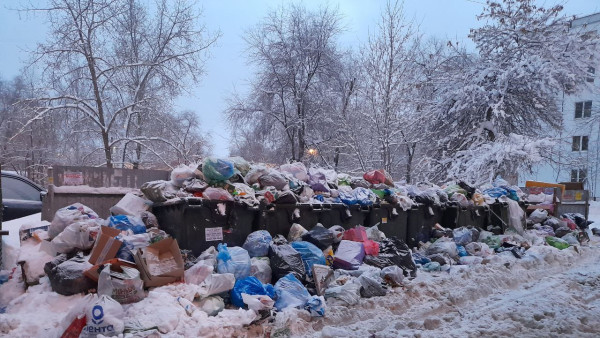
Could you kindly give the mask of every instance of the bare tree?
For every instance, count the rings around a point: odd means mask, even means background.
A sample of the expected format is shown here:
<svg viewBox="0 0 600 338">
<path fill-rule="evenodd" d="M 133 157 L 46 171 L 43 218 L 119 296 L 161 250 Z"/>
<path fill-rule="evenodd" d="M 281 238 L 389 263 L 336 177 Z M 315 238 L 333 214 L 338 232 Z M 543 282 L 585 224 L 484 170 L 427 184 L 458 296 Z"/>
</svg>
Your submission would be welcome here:
<svg viewBox="0 0 600 338">
<path fill-rule="evenodd" d="M 150 146 L 149 141 L 170 143 L 145 126 L 149 114 L 157 107 L 170 109 L 171 100 L 182 91 L 188 80 L 196 81 L 203 74 L 206 52 L 218 36 L 209 36 L 204 26 L 198 26 L 199 14 L 194 14 L 193 5 L 183 0 L 172 1 L 160 0 L 152 14 L 135 0 L 122 1 L 110 0 L 52 0 L 50 8 L 29 10 L 47 11 L 51 29 L 50 40 L 40 45 L 35 53 L 35 62 L 45 64 L 44 76 L 49 86 L 49 96 L 34 99 L 45 104 L 37 107 L 34 120 L 57 111 L 70 111 L 75 119 L 80 118 L 86 121 L 89 136 L 98 135 L 97 147 L 82 157 L 90 156 L 99 150 L 103 153 L 104 163 L 110 168 L 113 164 L 113 151 L 123 143 L 123 153 L 127 153 L 127 144 L 133 143 L 137 146 L 134 161 L 141 162 L 141 142 L 146 141 L 146 146 Z"/>
</svg>

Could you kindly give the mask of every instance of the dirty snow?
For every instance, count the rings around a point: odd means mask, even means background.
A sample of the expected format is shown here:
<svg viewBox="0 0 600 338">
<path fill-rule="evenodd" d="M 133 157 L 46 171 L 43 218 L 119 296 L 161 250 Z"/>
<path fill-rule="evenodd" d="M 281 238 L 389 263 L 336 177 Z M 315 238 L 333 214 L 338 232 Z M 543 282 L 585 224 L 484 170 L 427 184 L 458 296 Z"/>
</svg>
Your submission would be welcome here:
<svg viewBox="0 0 600 338">
<path fill-rule="evenodd" d="M 449 337 L 482 336 L 555 337 L 596 337 L 600 335 L 600 266 L 597 262 L 600 255 L 600 238 L 592 235 L 592 242 L 586 246 L 561 250 L 548 246 L 533 246 L 523 259 L 518 260 L 509 253 L 498 254 L 488 264 L 469 266 L 454 266 L 447 272 L 419 272 L 418 277 L 404 282 L 404 286 L 391 290 L 387 296 L 360 300 L 358 305 L 351 307 L 328 305 L 325 318 L 311 318 L 307 311 L 289 310 L 278 313 L 273 321 L 247 325 L 258 317 L 250 310 L 227 309 L 215 317 L 209 317 L 201 311 L 196 311 L 189 317 L 176 300 L 177 295 L 186 296 L 188 286 L 184 284 L 156 288 L 141 302 L 124 306 L 126 324 L 132 331 L 124 336 L 144 336 L 154 332 L 166 337 L 282 336 L 331 337 L 398 337 L 403 336 L 438 337 L 442 334 Z M 47 278 L 42 278 L 39 285 L 29 288 L 24 294 L 18 268 L 12 280 L 0 286 L 0 308 L 7 306 L 6 313 L 0 315 L 0 336 L 21 337 L 50 337 L 58 333 L 61 320 L 82 296 L 61 296 L 51 291 Z M 600 220 L 600 203 L 593 202 L 590 219 Z"/>
</svg>

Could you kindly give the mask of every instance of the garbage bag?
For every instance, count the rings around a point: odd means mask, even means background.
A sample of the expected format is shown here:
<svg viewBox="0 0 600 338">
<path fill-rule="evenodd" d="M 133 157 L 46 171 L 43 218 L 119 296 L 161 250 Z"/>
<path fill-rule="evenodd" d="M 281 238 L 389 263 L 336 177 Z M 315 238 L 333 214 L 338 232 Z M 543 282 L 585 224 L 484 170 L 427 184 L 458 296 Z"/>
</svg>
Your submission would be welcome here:
<svg viewBox="0 0 600 338">
<path fill-rule="evenodd" d="M 382 269 L 389 266 L 394 266 L 397 264 L 389 257 L 375 256 L 369 255 L 365 255 L 363 262 L 365 264 L 376 267 Z"/>
<path fill-rule="evenodd" d="M 272 298 L 275 296 L 275 291 L 272 285 L 268 284 L 265 285 L 259 281 L 256 277 L 251 276 L 241 279 L 237 280 L 233 288 L 230 293 L 231 299 L 232 304 L 238 307 L 244 307 L 244 303 L 243 301 L 242 294 L 255 295 L 266 295 Z"/>
<path fill-rule="evenodd" d="M 364 174 L 363 173 L 363 178 L 367 181 L 372 184 L 379 184 L 384 183 L 386 182 L 386 178 L 385 173 L 381 170 L 371 170 L 373 171 L 369 171 Z"/>
<path fill-rule="evenodd" d="M 158 228 L 159 226 L 158 221 L 155 215 L 149 211 L 145 211 L 140 214 L 140 218 L 146 227 L 146 229 L 153 228 Z"/>
<path fill-rule="evenodd" d="M 279 244 L 273 243 L 270 245 L 269 256 L 271 264 L 271 268 L 273 272 L 272 280 L 277 281 L 281 278 L 290 273 L 294 274 L 297 279 L 304 280 L 306 273 L 301 254 L 297 251 L 289 244 Z"/>
<path fill-rule="evenodd" d="M 227 180 L 234 175 L 234 166 L 232 162 L 227 160 L 222 159 L 218 159 L 214 157 L 208 157 L 203 161 L 202 168 L 202 172 L 206 181 L 210 183 L 213 182 L 221 182 Z"/>
<path fill-rule="evenodd" d="M 204 312 L 209 316 L 215 316 L 224 309 L 225 306 L 223 298 L 216 296 L 211 296 L 206 298 L 201 299 L 198 306 L 198 309 Z"/>
<path fill-rule="evenodd" d="M 310 297 L 305 306 L 305 309 L 314 317 L 320 317 L 324 316 L 325 312 L 326 306 L 325 300 L 323 296 L 314 295 Z"/>
<path fill-rule="evenodd" d="M 341 173 L 340 172 L 337 176 L 338 182 L 338 186 L 351 186 L 352 180 L 351 176 L 347 174 Z"/>
<path fill-rule="evenodd" d="M 133 216 L 122 215 L 118 215 L 109 217 L 107 226 L 120 230 L 123 235 L 143 234 L 147 232 L 146 227 L 141 218 Z"/>
<path fill-rule="evenodd" d="M 114 270 L 111 264 L 106 264 L 100 273 L 98 280 L 98 294 L 109 296 L 121 304 L 128 304 L 138 302 L 145 298 L 145 294 L 143 288 L 143 282 L 140 276 L 140 272 L 136 269 L 125 266 L 121 266 L 118 270 Z"/>
<path fill-rule="evenodd" d="M 484 243 L 473 242 L 466 245 L 465 248 L 468 253 L 473 256 L 477 256 L 484 257 L 488 256 L 492 254 L 492 252 L 488 245 Z"/>
<path fill-rule="evenodd" d="M 465 248 L 464 246 L 460 245 L 457 244 L 456 246 L 459 257 L 469 256 L 469 254 Z"/>
<path fill-rule="evenodd" d="M 561 238 L 563 240 L 567 242 L 568 244 L 573 245 L 579 245 L 580 243 L 575 232 L 570 232 L 572 233 L 567 234 Z"/>
<path fill-rule="evenodd" d="M 391 265 L 393 266 L 388 266 L 381 269 L 380 276 L 384 281 L 392 286 L 400 286 L 404 277 L 404 274 L 402 269 L 395 265 Z"/>
<path fill-rule="evenodd" d="M 171 175 L 171 181 L 174 186 L 178 187 L 182 187 L 184 182 L 187 180 L 192 179 L 195 177 L 195 168 L 192 168 L 186 165 L 180 165 L 172 170 Z"/>
<path fill-rule="evenodd" d="M 260 280 L 263 284 L 267 284 L 271 283 L 272 277 L 272 270 L 270 265 L 270 261 L 268 257 L 252 257 L 251 260 L 251 270 L 250 275 L 255 277 Z"/>
<path fill-rule="evenodd" d="M 323 250 L 332 245 L 334 241 L 334 234 L 328 229 L 324 228 L 322 224 L 318 223 L 315 227 L 306 233 L 302 236 L 302 240 L 313 244 L 321 250 Z"/>
<path fill-rule="evenodd" d="M 369 206 L 373 204 L 373 203 L 377 201 L 377 197 L 373 192 L 372 190 L 360 187 L 357 187 L 357 188 L 353 190 L 354 197 L 361 206 Z"/>
<path fill-rule="evenodd" d="M 140 188 L 140 189 L 146 198 L 153 202 L 160 203 L 176 197 L 177 189 L 170 181 L 158 180 L 144 183 Z"/>
<path fill-rule="evenodd" d="M 360 293 L 363 298 L 369 298 L 379 296 L 384 296 L 387 294 L 387 290 L 378 279 L 372 276 L 370 276 L 363 274 L 357 278 L 357 282 L 360 283 L 361 287 Z"/>
<path fill-rule="evenodd" d="M 273 308 L 275 301 L 270 297 L 266 295 L 249 295 L 245 293 L 242 293 L 242 298 L 243 302 L 247 305 L 248 309 L 258 311 L 265 310 L 269 310 Z"/>
<path fill-rule="evenodd" d="M 269 247 L 272 240 L 272 237 L 268 231 L 264 230 L 261 230 L 250 233 L 243 244 L 243 248 L 247 250 L 250 257 L 263 257 L 268 255 Z"/>
<path fill-rule="evenodd" d="M 437 271 L 441 271 L 441 264 L 438 262 L 433 261 L 428 263 L 427 263 L 424 265 L 422 267 L 423 270 L 428 272 Z"/>
<path fill-rule="evenodd" d="M 112 336 L 117 336 L 123 333 L 124 329 L 124 323 L 123 319 L 125 316 L 124 310 L 120 304 L 109 296 L 102 295 L 87 309 L 86 314 L 87 322 L 81 333 L 80 337 L 97 337 L 99 334 L 107 337 Z"/>
<path fill-rule="evenodd" d="M 274 204 L 295 204 L 299 201 L 298 200 L 297 196 L 291 191 L 287 190 L 287 191 L 280 192 L 276 194 Z"/>
<path fill-rule="evenodd" d="M 249 254 L 246 250 L 240 247 L 234 247 L 228 248 L 226 244 L 220 243 L 218 244 L 217 265 L 217 269 L 218 273 L 233 273 L 236 279 L 244 278 L 249 276 L 251 263 Z"/>
<path fill-rule="evenodd" d="M 301 224 L 293 223 L 291 227 L 287 238 L 289 242 L 298 241 L 296 240 L 301 240 L 302 236 L 308 232 L 305 228 L 300 225 Z"/>
<path fill-rule="evenodd" d="M 310 168 L 309 171 L 309 182 L 308 180 L 309 185 L 314 191 L 323 192 L 329 192 L 330 188 L 328 184 L 326 174 L 321 169 Z"/>
<path fill-rule="evenodd" d="M 230 193 L 226 190 L 221 188 L 217 188 L 209 187 L 203 191 L 202 196 L 204 198 L 208 200 L 230 201 L 234 200 Z"/>
<path fill-rule="evenodd" d="M 426 249 L 426 255 L 441 254 L 446 254 L 450 257 L 455 259 L 458 258 L 458 253 L 455 242 L 449 239 L 444 238 L 440 238 Z"/>
<path fill-rule="evenodd" d="M 198 294 L 201 298 L 210 296 L 218 294 L 229 291 L 234 287 L 236 280 L 235 276 L 231 273 L 217 274 L 213 273 L 206 278 L 200 285 L 198 289 Z"/>
<path fill-rule="evenodd" d="M 312 266 L 315 264 L 326 265 L 326 260 L 322 251 L 318 247 L 313 244 L 309 242 L 303 241 L 298 241 L 296 242 L 292 242 L 291 245 L 301 256 L 304 266 L 306 273 L 309 277 L 312 277 Z"/>
<path fill-rule="evenodd" d="M 57 330 L 57 334 L 55 336 L 63 338 L 79 337 L 87 322 L 86 313 L 90 307 L 92 307 L 98 299 L 98 294 L 87 294 L 75 304 L 61 321 Z"/>
<path fill-rule="evenodd" d="M 249 163 L 242 157 L 239 156 L 229 157 L 228 161 L 233 163 L 234 164 L 234 168 L 240 172 L 242 176 L 246 176 L 249 171 L 250 171 L 251 167 Z"/>
<path fill-rule="evenodd" d="M 246 206 L 254 207 L 259 205 L 259 202 L 255 195 L 255 190 L 243 183 L 233 183 L 234 188 L 233 199 L 238 202 L 248 205 Z"/>
<path fill-rule="evenodd" d="M 566 213 L 561 215 L 562 218 L 566 218 L 574 222 L 579 229 L 583 230 L 588 229 L 589 225 L 593 223 L 593 221 L 590 221 L 586 220 L 585 216 L 579 213 Z"/>
<path fill-rule="evenodd" d="M 80 203 L 75 203 L 68 206 L 57 210 L 51 223 L 48 229 L 48 235 L 51 240 L 60 233 L 69 225 L 76 222 L 81 221 L 85 221 L 91 219 L 97 219 L 98 215 L 91 209 L 84 205 Z"/>
<path fill-rule="evenodd" d="M 361 295 L 360 296 L 361 284 L 350 281 L 345 284 L 341 286 L 337 286 L 326 289 L 324 295 L 326 299 L 336 299 L 342 302 L 343 305 L 354 305 L 358 303 L 360 299 Z"/>
<path fill-rule="evenodd" d="M 369 240 L 377 241 L 381 241 L 382 239 L 386 238 L 386 236 L 383 232 L 379 230 L 377 225 L 374 226 L 366 228 L 366 233 Z"/>
<path fill-rule="evenodd" d="M 304 164 L 300 162 L 296 162 L 294 163 L 281 165 L 280 168 L 281 171 L 287 173 L 291 174 L 293 177 L 299 180 L 304 182 L 308 182 L 309 178 L 308 176 L 308 172 Z"/>
<path fill-rule="evenodd" d="M 351 186 L 354 190 L 355 189 L 359 187 L 364 188 L 370 188 L 372 184 L 365 180 L 364 178 L 360 177 L 352 177 L 351 180 Z"/>
<path fill-rule="evenodd" d="M 459 263 L 461 265 L 474 265 L 481 264 L 483 260 L 483 258 L 482 257 L 474 256 L 462 256 L 461 258 L 460 256 Z"/>
<path fill-rule="evenodd" d="M 453 238 L 457 245 L 461 245 L 463 246 L 468 244 L 469 243 L 473 242 L 472 234 L 470 230 L 465 227 L 459 227 L 461 228 L 454 229 L 453 232 Z"/>
<path fill-rule="evenodd" d="M 334 255 L 333 249 L 331 246 L 322 251 L 325 258 L 327 267 L 328 266 L 332 266 L 333 265 Z"/>
<path fill-rule="evenodd" d="M 534 223 L 541 223 L 545 222 L 548 217 L 548 213 L 546 210 L 542 209 L 536 209 L 530 214 L 529 219 Z"/>
<path fill-rule="evenodd" d="M 258 178 L 258 182 L 262 188 L 270 186 L 276 187 L 274 188 L 278 190 L 283 190 L 288 184 L 288 182 L 282 174 L 274 170 L 270 170 L 267 174 L 262 175 Z"/>
<path fill-rule="evenodd" d="M 413 253 L 412 255 L 414 263 L 417 264 L 423 265 L 430 262 L 432 261 L 427 257 L 419 253 Z"/>
<path fill-rule="evenodd" d="M 546 236 L 548 237 L 545 237 L 546 243 L 551 246 L 552 246 L 561 250 L 568 248 L 570 245 L 568 242 L 562 239 L 550 236 Z"/>
<path fill-rule="evenodd" d="M 364 251 L 365 249 L 365 254 L 368 255 L 377 256 L 379 253 L 379 244 L 376 242 L 372 240 L 365 240 L 364 242 L 363 240 Z"/>
<path fill-rule="evenodd" d="M 198 285 L 202 283 L 207 277 L 213 273 L 214 269 L 214 265 L 209 261 L 201 260 L 196 263 L 190 268 L 184 272 L 184 279 L 186 283 Z"/>
<path fill-rule="evenodd" d="M 270 170 L 267 168 L 261 165 L 255 165 L 257 166 L 252 166 L 252 167 L 245 177 L 246 182 L 250 185 L 252 185 L 259 182 L 259 178 L 263 175 L 268 174 Z"/>
<path fill-rule="evenodd" d="M 411 275 L 409 276 L 416 277 L 416 266 L 413 260 L 411 251 L 406 243 L 399 239 L 395 237 L 390 237 L 382 240 L 379 244 L 380 251 L 379 252 L 379 258 L 388 258 L 404 271 L 405 276 Z"/>
<path fill-rule="evenodd" d="M 346 240 L 359 242 L 363 242 L 369 239 L 367 235 L 366 230 L 363 226 L 357 226 L 357 227 L 349 229 L 344 232 L 343 239 Z"/>
<path fill-rule="evenodd" d="M 67 261 L 67 254 L 61 254 L 57 256 L 51 261 L 44 265 L 44 271 L 49 279 L 52 290 L 62 295 L 68 296 L 88 291 L 88 290 L 96 288 L 96 283 L 82 273 L 93 266 L 82 256 L 84 255 L 80 253 Z"/>
<path fill-rule="evenodd" d="M 333 235 L 333 242 L 335 243 L 339 243 L 343 238 L 344 232 L 345 234 L 345 230 L 342 226 L 338 225 L 334 225 L 328 229 Z"/>
<path fill-rule="evenodd" d="M 338 195 L 341 201 L 346 205 L 355 205 L 359 203 L 354 192 L 355 191 L 340 191 L 342 190 L 338 191 Z"/>
<path fill-rule="evenodd" d="M 276 299 L 275 306 L 278 310 L 282 310 L 286 308 L 303 308 L 309 300 L 310 295 L 302 283 L 291 273 L 284 276 L 278 280 L 274 287 L 276 295 Z"/>
<path fill-rule="evenodd" d="M 96 237 L 100 231 L 100 224 L 95 221 L 99 219 L 90 219 L 88 220 L 80 221 L 70 224 L 51 241 L 55 250 L 60 253 L 68 253 L 74 250 L 88 250 L 92 248 L 95 242 Z"/>
<path fill-rule="evenodd" d="M 348 270 L 355 270 L 359 268 L 363 261 L 365 254 L 364 248 L 362 242 L 357 242 L 346 240 L 342 240 L 339 245 L 337 250 L 335 253 L 334 260 L 333 264 L 334 268 Z"/>
</svg>

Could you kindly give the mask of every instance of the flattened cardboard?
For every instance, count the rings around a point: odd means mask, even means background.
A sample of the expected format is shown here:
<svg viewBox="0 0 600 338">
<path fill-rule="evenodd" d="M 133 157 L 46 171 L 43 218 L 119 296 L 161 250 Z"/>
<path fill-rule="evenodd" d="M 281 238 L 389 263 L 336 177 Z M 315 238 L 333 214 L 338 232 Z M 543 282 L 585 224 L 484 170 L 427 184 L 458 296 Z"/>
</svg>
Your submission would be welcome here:
<svg viewBox="0 0 600 338">
<path fill-rule="evenodd" d="M 177 241 L 172 238 L 168 238 L 162 240 L 147 247 L 138 249 L 134 257 L 139 270 L 141 277 L 144 282 L 145 287 L 156 287 L 183 280 L 184 272 L 184 263 Z M 168 274 L 157 276 L 151 274 L 144 258 L 144 251 L 148 250 L 156 255 L 160 257 L 161 253 L 171 252 L 177 264 L 177 269 Z"/>
<path fill-rule="evenodd" d="M 324 265 L 314 264 L 312 268 L 313 277 L 318 296 L 324 295 L 325 289 L 331 284 L 334 279 L 334 274 L 332 269 L 328 266 Z"/>
<path fill-rule="evenodd" d="M 98 264 L 116 257 L 116 255 L 123 242 L 114 238 L 120 234 L 120 230 L 112 228 L 105 226 L 101 226 L 101 232 L 97 239 L 94 247 L 91 252 L 89 262 L 94 265 Z"/>
<path fill-rule="evenodd" d="M 120 259 L 116 258 L 111 259 L 96 265 L 85 271 L 84 270 L 84 275 L 93 280 L 97 282 L 99 278 L 100 271 L 100 267 L 106 264 L 111 264 L 112 270 L 118 270 L 123 266 L 138 269 L 137 265 L 135 263 Z"/>
</svg>

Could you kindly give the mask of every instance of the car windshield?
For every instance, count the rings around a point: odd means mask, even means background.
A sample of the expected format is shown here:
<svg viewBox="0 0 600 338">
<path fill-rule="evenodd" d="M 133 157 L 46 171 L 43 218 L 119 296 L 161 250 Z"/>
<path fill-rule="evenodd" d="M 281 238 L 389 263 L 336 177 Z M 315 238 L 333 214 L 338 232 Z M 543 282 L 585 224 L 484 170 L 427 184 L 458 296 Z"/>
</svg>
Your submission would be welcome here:
<svg viewBox="0 0 600 338">
<path fill-rule="evenodd" d="M 37 189 L 25 182 L 12 177 L 2 177 L 2 199 L 12 199 L 23 200 L 40 201 L 40 193 Z"/>
</svg>

